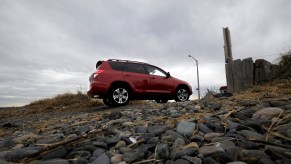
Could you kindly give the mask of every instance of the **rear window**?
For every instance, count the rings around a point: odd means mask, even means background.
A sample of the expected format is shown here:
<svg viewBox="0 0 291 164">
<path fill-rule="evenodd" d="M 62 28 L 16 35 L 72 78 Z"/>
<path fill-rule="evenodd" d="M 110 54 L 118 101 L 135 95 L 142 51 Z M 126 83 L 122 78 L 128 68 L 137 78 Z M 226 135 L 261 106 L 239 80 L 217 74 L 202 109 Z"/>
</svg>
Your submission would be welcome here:
<svg viewBox="0 0 291 164">
<path fill-rule="evenodd" d="M 112 69 L 120 71 L 123 71 L 124 69 L 124 63 L 118 62 L 109 62 L 109 64 L 112 68 Z"/>
<path fill-rule="evenodd" d="M 102 63 L 102 61 L 98 61 L 96 64 L 96 69 L 98 69 Z"/>
<path fill-rule="evenodd" d="M 146 74 L 146 72 L 143 64 L 131 63 L 127 63 L 127 70 L 128 72 L 141 73 Z"/>
</svg>

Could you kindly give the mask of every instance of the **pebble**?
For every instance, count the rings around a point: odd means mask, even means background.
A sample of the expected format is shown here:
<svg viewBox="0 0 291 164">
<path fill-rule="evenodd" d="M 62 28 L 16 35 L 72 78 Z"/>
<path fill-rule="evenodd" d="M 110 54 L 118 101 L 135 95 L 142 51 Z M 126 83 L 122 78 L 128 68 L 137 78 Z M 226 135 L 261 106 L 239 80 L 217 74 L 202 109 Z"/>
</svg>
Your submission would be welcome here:
<svg viewBox="0 0 291 164">
<path fill-rule="evenodd" d="M 95 159 L 91 164 L 110 164 L 110 160 L 108 156 L 104 153 L 102 154 Z"/>
<path fill-rule="evenodd" d="M 220 143 L 216 143 L 218 144 L 215 144 L 211 146 L 206 146 L 200 147 L 198 151 L 199 153 L 204 155 L 205 156 L 213 154 L 219 152 L 224 152 L 224 150 Z"/>
<path fill-rule="evenodd" d="M 214 131 L 207 126 L 201 123 L 199 123 L 198 126 L 199 130 L 202 131 L 202 132 L 208 134 L 206 133 L 211 133 Z"/>
<path fill-rule="evenodd" d="M 225 134 L 221 133 L 218 133 L 212 132 L 213 133 L 208 133 L 204 135 L 204 139 L 208 141 L 210 141 L 215 138 L 218 137 L 219 137 Z"/>
<path fill-rule="evenodd" d="M 149 131 L 147 132 L 154 134 L 156 136 L 158 136 L 167 131 L 168 127 L 164 125 L 152 125 L 154 126 L 149 126 L 147 130 Z"/>
<path fill-rule="evenodd" d="M 123 161 L 123 156 L 121 154 L 117 154 L 113 156 L 113 158 L 112 156 L 110 160 L 111 164 L 118 164 Z"/>
<path fill-rule="evenodd" d="M 179 123 L 178 124 L 176 130 L 177 132 L 183 136 L 188 137 L 192 136 L 194 131 L 196 128 L 196 124 L 192 122 L 181 122 Z"/>
<path fill-rule="evenodd" d="M 115 146 L 116 149 L 119 149 L 126 146 L 126 142 L 124 141 L 119 141 Z"/>
<path fill-rule="evenodd" d="M 164 143 L 160 143 L 162 144 L 158 144 L 156 149 L 156 153 L 158 154 L 159 159 L 168 159 L 170 156 L 169 148 L 168 144 Z"/>
<path fill-rule="evenodd" d="M 273 117 L 277 117 L 282 111 L 282 109 L 277 107 L 266 107 L 268 108 L 264 108 L 257 111 L 252 115 L 252 118 L 257 120 L 261 122 L 269 122 Z"/>
</svg>

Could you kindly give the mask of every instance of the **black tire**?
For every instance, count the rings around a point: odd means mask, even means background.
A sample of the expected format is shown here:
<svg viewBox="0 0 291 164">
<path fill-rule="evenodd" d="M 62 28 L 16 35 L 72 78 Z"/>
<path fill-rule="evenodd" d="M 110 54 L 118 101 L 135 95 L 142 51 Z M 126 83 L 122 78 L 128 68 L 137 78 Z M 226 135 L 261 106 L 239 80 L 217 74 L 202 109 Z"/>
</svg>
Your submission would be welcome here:
<svg viewBox="0 0 291 164">
<path fill-rule="evenodd" d="M 176 90 L 175 97 L 175 101 L 178 102 L 183 102 L 189 100 L 189 95 L 190 97 L 188 89 L 184 87 L 180 87 Z"/>
<path fill-rule="evenodd" d="M 111 91 L 110 92 L 109 99 L 113 104 L 115 106 L 123 106 L 128 104 L 130 99 L 130 90 L 128 89 L 129 88 L 121 85 L 116 86 L 112 87 Z"/>
<path fill-rule="evenodd" d="M 155 100 L 157 103 L 167 103 L 169 101 L 166 99 L 162 99 L 158 100 L 159 99 Z"/>
<path fill-rule="evenodd" d="M 103 98 L 103 102 L 106 106 L 113 107 L 115 106 L 110 99 L 106 98 Z"/>
</svg>

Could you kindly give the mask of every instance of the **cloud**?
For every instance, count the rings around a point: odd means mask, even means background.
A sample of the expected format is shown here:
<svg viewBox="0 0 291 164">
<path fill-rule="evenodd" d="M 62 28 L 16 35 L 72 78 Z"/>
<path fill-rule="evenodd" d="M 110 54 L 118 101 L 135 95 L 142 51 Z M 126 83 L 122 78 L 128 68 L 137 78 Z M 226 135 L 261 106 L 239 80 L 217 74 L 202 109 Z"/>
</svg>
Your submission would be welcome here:
<svg viewBox="0 0 291 164">
<path fill-rule="evenodd" d="M 111 58 L 115 58 L 145 61 L 163 68 L 179 78 L 187 80 L 196 88 L 195 84 L 196 78 L 194 62 L 186 56 L 190 54 L 198 59 L 201 77 L 201 86 L 205 88 L 209 86 L 219 86 L 225 84 L 222 27 L 229 27 L 231 33 L 234 58 L 240 58 L 265 56 L 271 61 L 283 50 L 290 48 L 291 26 L 289 19 L 291 2 L 287 0 L 274 1 L 270 0 L 263 1 L 257 0 L 235 1 L 226 0 L 222 1 L 196 1 L 182 0 L 178 2 L 173 0 L 153 1 L 155 0 L 87 1 L 74 0 L 70 1 L 63 0 L 57 1 L 39 1 L 31 0 L 14 2 L 3 0 L 0 7 L 0 96 L 1 100 L 0 105 L 27 103 L 32 100 L 55 95 L 69 90 L 74 91 L 81 88 L 86 88 L 88 77 L 92 72 L 97 61 Z"/>
</svg>

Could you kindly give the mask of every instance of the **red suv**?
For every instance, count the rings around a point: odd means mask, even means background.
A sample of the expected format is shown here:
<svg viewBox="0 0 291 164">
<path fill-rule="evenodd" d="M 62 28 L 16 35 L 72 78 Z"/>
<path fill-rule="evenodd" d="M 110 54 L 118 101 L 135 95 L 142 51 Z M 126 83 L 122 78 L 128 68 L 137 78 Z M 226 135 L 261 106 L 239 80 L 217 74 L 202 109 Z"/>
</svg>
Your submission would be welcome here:
<svg viewBox="0 0 291 164">
<path fill-rule="evenodd" d="M 110 59 L 106 61 L 98 61 L 96 65 L 96 71 L 89 77 L 90 85 L 87 94 L 91 97 L 99 98 L 103 99 L 104 104 L 108 106 L 118 106 L 125 105 L 131 100 L 155 100 L 159 103 L 165 103 L 169 100 L 173 99 L 179 102 L 187 101 L 192 93 L 192 89 L 190 85 L 186 82 L 173 77 L 167 72 L 155 66 L 145 63 L 133 61 L 125 60 Z"/>
</svg>

